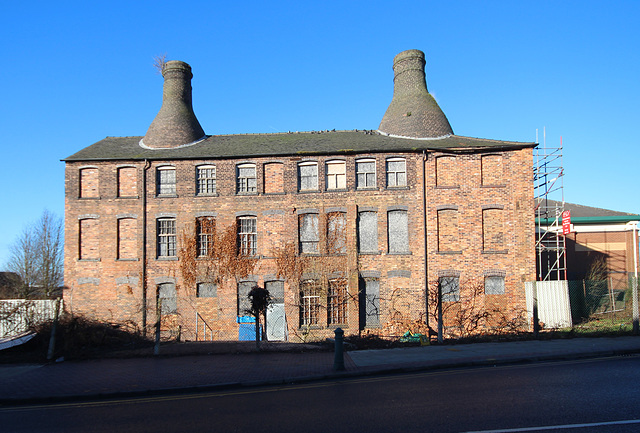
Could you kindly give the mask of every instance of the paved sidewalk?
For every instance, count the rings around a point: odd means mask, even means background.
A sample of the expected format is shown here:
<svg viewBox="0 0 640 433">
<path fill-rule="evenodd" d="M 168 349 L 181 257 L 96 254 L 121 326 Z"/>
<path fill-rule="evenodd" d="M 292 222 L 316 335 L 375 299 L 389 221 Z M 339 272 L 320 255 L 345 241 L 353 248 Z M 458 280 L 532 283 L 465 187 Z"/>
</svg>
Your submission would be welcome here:
<svg viewBox="0 0 640 433">
<path fill-rule="evenodd" d="M 148 358 L 112 359 L 56 363 L 48 365 L 0 365 L 0 405 L 6 405 L 94 398 L 132 396 L 192 390 L 210 390 L 234 387 L 289 383 L 390 372 L 422 370 L 460 366 L 485 365 L 547 360 L 572 359 L 625 354 L 640 353 L 640 337 L 618 337 L 614 338 L 583 338 L 560 340 L 489 343 L 416 347 L 395 349 L 345 352 L 345 371 L 337 372 L 333 369 L 334 353 L 318 351 L 297 353 L 281 352 L 226 354 Z"/>
</svg>

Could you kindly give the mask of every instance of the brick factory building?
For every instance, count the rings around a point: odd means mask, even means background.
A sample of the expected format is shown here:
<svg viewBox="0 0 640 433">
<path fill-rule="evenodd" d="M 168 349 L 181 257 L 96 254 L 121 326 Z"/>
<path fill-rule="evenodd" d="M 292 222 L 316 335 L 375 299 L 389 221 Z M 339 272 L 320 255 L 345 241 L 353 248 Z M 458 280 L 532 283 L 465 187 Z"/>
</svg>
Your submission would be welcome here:
<svg viewBox="0 0 640 433">
<path fill-rule="evenodd" d="M 426 86 L 423 52 L 411 49 L 394 57 L 394 95 L 377 131 L 365 130 L 227 135 L 206 135 L 193 112 L 191 100 L 191 67 L 185 63 L 171 60 L 164 65 L 163 105 L 144 137 L 108 137 L 66 158 L 65 253 L 65 306 L 75 313 L 148 327 L 156 320 L 156 301 L 160 299 L 164 330 L 191 340 L 207 338 L 230 340 L 252 338 L 246 295 L 255 284 L 268 288 L 275 301 L 267 314 L 269 339 L 296 341 L 328 337 L 340 326 L 347 335 L 368 332 L 390 335 L 437 326 L 433 295 L 442 287 L 442 304 L 452 304 L 481 287 L 476 303 L 485 310 L 499 308 L 509 317 L 525 309 L 524 282 L 535 280 L 532 154 L 534 144 L 457 136 Z"/>
</svg>

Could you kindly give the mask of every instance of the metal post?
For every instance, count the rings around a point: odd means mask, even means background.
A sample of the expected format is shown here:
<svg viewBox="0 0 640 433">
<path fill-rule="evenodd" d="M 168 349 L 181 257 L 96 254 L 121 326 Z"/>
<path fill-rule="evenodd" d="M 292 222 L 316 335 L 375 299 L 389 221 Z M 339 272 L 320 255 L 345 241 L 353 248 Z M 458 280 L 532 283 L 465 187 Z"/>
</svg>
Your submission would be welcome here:
<svg viewBox="0 0 640 433">
<path fill-rule="evenodd" d="M 639 324 L 640 320 L 640 315 L 638 301 L 638 260 L 637 237 L 637 232 L 638 222 L 635 222 L 633 230 L 633 239 L 634 261 L 634 276 L 632 284 L 633 310 L 633 334 L 637 336 L 640 332 L 640 328 Z"/>
<path fill-rule="evenodd" d="M 537 285 L 537 281 L 534 281 L 533 284 L 532 296 L 533 312 L 533 333 L 535 338 L 537 338 L 539 333 L 539 327 L 538 304 L 538 298 Z"/>
<path fill-rule="evenodd" d="M 160 354 L 160 340 L 161 320 L 162 298 L 157 297 L 157 304 L 156 311 L 157 309 L 155 328 L 155 342 L 153 354 L 156 356 Z"/>
<path fill-rule="evenodd" d="M 196 311 L 195 323 L 196 321 L 196 326 L 195 341 L 198 341 L 198 329 L 199 331 L 198 324 L 198 314 Z M 205 335 L 204 337 L 206 341 L 206 329 L 205 331 Z"/>
<path fill-rule="evenodd" d="M 345 370 L 344 359 L 344 332 L 340 327 L 334 330 L 335 336 L 335 345 L 334 366 L 334 370 L 341 371 Z"/>
</svg>

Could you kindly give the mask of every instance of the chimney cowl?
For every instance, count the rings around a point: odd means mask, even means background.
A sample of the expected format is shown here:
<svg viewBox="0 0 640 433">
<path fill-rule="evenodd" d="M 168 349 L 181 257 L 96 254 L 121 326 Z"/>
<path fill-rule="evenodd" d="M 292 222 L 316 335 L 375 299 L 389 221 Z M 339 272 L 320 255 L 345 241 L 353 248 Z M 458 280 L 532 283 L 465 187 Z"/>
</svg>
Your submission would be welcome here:
<svg viewBox="0 0 640 433">
<path fill-rule="evenodd" d="M 193 76 L 191 68 L 187 63 L 180 61 L 168 61 L 163 65 L 162 74 L 164 79 L 163 92 L 163 102 L 160 110 L 151 124 L 140 144 L 144 147 L 162 149 L 179 147 L 196 142 L 204 138 L 205 134 L 194 113 L 192 103 L 192 93 L 191 80 Z"/>
<path fill-rule="evenodd" d="M 393 65 L 394 75 L 394 92 L 392 100 L 379 126 L 379 131 L 389 135 L 414 138 L 438 138 L 453 135 L 453 131 L 446 117 L 431 94 L 428 93 L 425 72 L 425 54 L 419 50 L 406 50 L 395 56 Z"/>
</svg>

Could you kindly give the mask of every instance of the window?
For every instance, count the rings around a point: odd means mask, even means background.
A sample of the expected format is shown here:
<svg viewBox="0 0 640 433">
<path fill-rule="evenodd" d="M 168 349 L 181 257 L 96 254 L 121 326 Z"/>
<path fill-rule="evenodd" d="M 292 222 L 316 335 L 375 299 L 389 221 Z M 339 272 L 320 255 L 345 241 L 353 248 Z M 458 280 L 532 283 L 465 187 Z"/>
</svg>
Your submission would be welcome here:
<svg viewBox="0 0 640 433">
<path fill-rule="evenodd" d="M 362 160 L 356 160 L 356 188 L 359 189 L 376 188 L 376 163 L 374 159 L 364 159 Z"/>
<path fill-rule="evenodd" d="M 377 212 L 369 211 L 358 212 L 358 248 L 360 253 L 378 253 L 378 227 Z"/>
<path fill-rule="evenodd" d="M 319 238 L 318 223 L 318 215 L 316 214 L 308 213 L 299 215 L 299 252 L 302 254 L 311 254 L 319 252 L 318 247 Z"/>
<path fill-rule="evenodd" d="M 503 210 L 498 208 L 489 208 L 483 209 L 482 216 L 483 244 L 483 249 L 486 251 L 500 251 L 504 249 L 504 235 Z"/>
<path fill-rule="evenodd" d="M 237 222 L 238 238 L 238 254 L 246 256 L 255 256 L 257 253 L 257 219 L 254 217 L 240 217 Z"/>
<path fill-rule="evenodd" d="M 176 195 L 176 173 L 174 167 L 158 167 L 157 172 L 157 195 L 161 196 L 164 195 Z"/>
<path fill-rule="evenodd" d="M 298 187 L 300 191 L 318 191 L 318 171 L 316 162 L 303 162 L 298 165 Z"/>
<path fill-rule="evenodd" d="M 409 253 L 408 225 L 408 218 L 407 211 L 403 210 L 394 210 L 388 212 L 388 248 L 389 253 Z"/>
<path fill-rule="evenodd" d="M 117 173 L 118 193 L 118 197 L 137 197 L 137 171 L 135 167 L 119 167 Z"/>
<path fill-rule="evenodd" d="M 197 256 L 202 257 L 211 255 L 213 252 L 213 245 L 216 225 L 214 217 L 201 217 L 196 219 L 196 240 Z"/>
<path fill-rule="evenodd" d="M 99 173 L 97 167 L 88 167 L 80 170 L 79 175 L 80 176 L 79 183 L 80 183 L 79 196 L 81 198 L 99 198 Z"/>
<path fill-rule="evenodd" d="M 251 311 L 251 304 L 248 295 L 252 288 L 257 285 L 255 281 L 244 281 L 238 283 L 237 297 L 237 303 L 238 307 L 237 316 L 242 317 L 251 316 L 250 309 Z"/>
<path fill-rule="evenodd" d="M 379 284 L 379 280 L 376 278 L 364 278 L 364 289 L 362 293 L 364 308 L 364 323 L 365 327 L 376 327 L 380 325 L 380 307 Z"/>
<path fill-rule="evenodd" d="M 210 282 L 203 282 L 197 284 L 197 288 L 196 297 L 217 297 L 217 287 L 216 283 Z"/>
<path fill-rule="evenodd" d="M 137 239 L 136 220 L 133 218 L 121 218 L 117 220 L 117 258 L 120 260 L 135 259 L 137 256 L 137 252 L 136 243 Z"/>
<path fill-rule="evenodd" d="M 330 254 L 346 254 L 346 213 L 342 212 L 332 212 L 327 214 L 327 252 Z"/>
<path fill-rule="evenodd" d="M 279 162 L 268 163 L 263 165 L 264 187 L 264 194 L 273 194 L 284 193 L 284 164 Z"/>
<path fill-rule="evenodd" d="M 339 278 L 337 279 L 329 280 L 327 304 L 328 325 L 344 324 L 346 323 L 347 301 L 347 281 L 343 278 Z"/>
<path fill-rule="evenodd" d="M 387 188 L 401 187 L 405 187 L 407 185 L 406 170 L 406 160 L 403 158 L 389 158 L 386 162 Z"/>
<path fill-rule="evenodd" d="M 450 251 L 452 252 L 460 250 L 459 237 L 458 210 L 453 208 L 448 208 L 444 209 L 438 209 L 437 214 L 438 240 L 438 251 L 443 252 Z"/>
<path fill-rule="evenodd" d="M 242 164 L 237 166 L 237 193 L 256 193 L 257 191 L 256 168 L 255 164 L 248 163 L 246 164 Z"/>
<path fill-rule="evenodd" d="M 485 276 L 484 286 L 485 290 L 485 294 L 492 295 L 505 294 L 505 276 Z"/>
<path fill-rule="evenodd" d="M 175 284 L 171 283 L 165 283 L 157 285 L 157 300 L 162 314 L 173 314 L 177 313 L 177 298 Z"/>
<path fill-rule="evenodd" d="M 157 257 L 176 257 L 176 221 L 172 218 L 162 218 L 157 220 Z"/>
<path fill-rule="evenodd" d="M 442 302 L 456 302 L 460 300 L 460 296 L 459 277 L 452 276 L 439 277 L 439 284 L 441 291 L 441 296 Z"/>
<path fill-rule="evenodd" d="M 321 291 L 318 282 L 315 280 L 304 280 L 300 286 L 300 327 L 305 326 L 319 325 L 320 301 L 320 295 Z"/>
<path fill-rule="evenodd" d="M 95 260 L 99 259 L 99 242 L 100 236 L 98 222 L 98 218 L 89 218 L 85 219 L 79 220 L 79 260 Z"/>
<path fill-rule="evenodd" d="M 200 166 L 196 168 L 196 177 L 197 181 L 196 186 L 196 195 L 215 195 L 217 190 L 216 179 L 216 166 L 212 165 L 206 165 L 204 166 Z"/>
<path fill-rule="evenodd" d="M 346 165 L 345 161 L 328 161 L 326 164 L 326 190 L 346 189 Z"/>
</svg>

